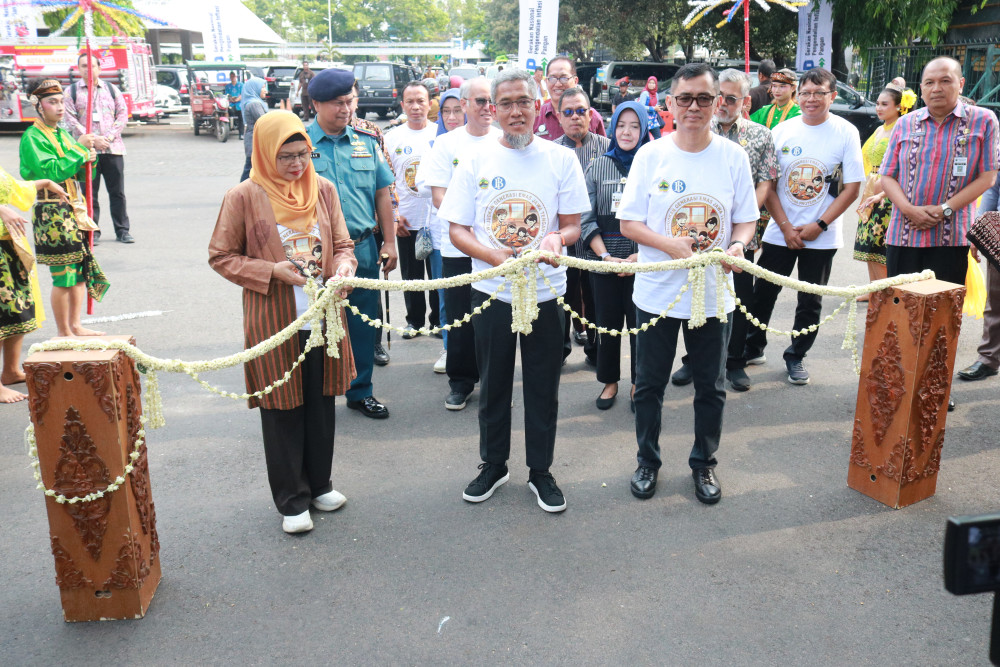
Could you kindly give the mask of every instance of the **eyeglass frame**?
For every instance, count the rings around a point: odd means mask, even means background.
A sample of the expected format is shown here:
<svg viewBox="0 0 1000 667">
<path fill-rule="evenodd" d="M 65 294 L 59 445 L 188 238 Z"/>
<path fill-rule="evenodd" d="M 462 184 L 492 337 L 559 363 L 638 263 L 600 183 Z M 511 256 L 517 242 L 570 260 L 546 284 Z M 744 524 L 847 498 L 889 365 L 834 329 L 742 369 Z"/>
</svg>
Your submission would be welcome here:
<svg viewBox="0 0 1000 667">
<path fill-rule="evenodd" d="M 570 118 L 574 114 L 579 116 L 583 116 L 592 109 L 588 106 L 587 108 L 565 109 L 560 110 L 560 114 L 566 118 Z"/>
<path fill-rule="evenodd" d="M 709 108 L 712 104 L 720 96 L 710 95 L 706 93 L 695 95 L 685 93 L 680 95 L 671 95 L 670 97 L 679 107 L 688 108 L 693 104 L 697 104 L 700 109 Z M 686 98 L 689 100 L 686 104 L 681 102 L 681 98 Z M 702 104 L 700 100 L 707 100 L 707 104 Z"/>
<path fill-rule="evenodd" d="M 797 97 L 802 100 L 809 99 L 817 99 L 822 100 L 828 95 L 835 94 L 836 91 L 800 91 L 797 93 Z"/>
<path fill-rule="evenodd" d="M 312 156 L 313 150 L 307 150 L 299 153 L 282 155 L 280 154 L 276 155 L 276 160 L 279 164 L 286 165 L 290 165 L 296 162 L 308 164 Z"/>
<path fill-rule="evenodd" d="M 522 111 L 528 111 L 537 100 L 533 98 L 525 97 L 516 100 L 493 103 L 492 106 L 497 110 L 502 111 L 505 113 L 512 111 L 515 105 Z"/>
</svg>

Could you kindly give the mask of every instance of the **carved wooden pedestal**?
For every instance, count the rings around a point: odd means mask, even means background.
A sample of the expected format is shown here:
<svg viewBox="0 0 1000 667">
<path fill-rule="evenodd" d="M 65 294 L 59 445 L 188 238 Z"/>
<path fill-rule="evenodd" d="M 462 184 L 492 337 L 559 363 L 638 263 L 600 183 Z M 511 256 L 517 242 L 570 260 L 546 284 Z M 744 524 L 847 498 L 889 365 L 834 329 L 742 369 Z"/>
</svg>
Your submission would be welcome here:
<svg viewBox="0 0 1000 667">
<path fill-rule="evenodd" d="M 965 290 L 963 286 L 936 280 L 928 280 L 871 294 L 868 307 L 865 340 L 848 475 L 848 486 L 894 508 L 909 505 L 934 495 L 944 439 L 947 406 L 960 328 Z"/>
<path fill-rule="evenodd" d="M 45 486 L 69 497 L 82 496 L 105 488 L 123 473 L 140 431 L 141 400 L 140 377 L 131 358 L 117 351 L 51 351 L 31 355 L 25 362 L 31 419 L 34 424 L 42 478 Z M 118 490 L 92 502 L 68 504 L 46 497 L 51 545 L 65 620 L 80 621 L 136 618 L 144 616 L 161 577 L 154 505 L 151 497 L 147 453 L 144 443 L 134 469 Z M 111 340 L 134 341 L 131 336 L 105 336 Z"/>
</svg>

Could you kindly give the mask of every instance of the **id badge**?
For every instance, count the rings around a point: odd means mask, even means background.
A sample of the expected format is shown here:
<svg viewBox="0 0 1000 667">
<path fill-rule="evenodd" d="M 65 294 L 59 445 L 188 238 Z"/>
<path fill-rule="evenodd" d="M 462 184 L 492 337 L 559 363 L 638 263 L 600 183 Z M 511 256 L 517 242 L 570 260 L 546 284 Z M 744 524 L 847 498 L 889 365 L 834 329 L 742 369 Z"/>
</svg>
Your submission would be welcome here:
<svg viewBox="0 0 1000 667">
<path fill-rule="evenodd" d="M 622 192 L 613 192 L 611 195 L 611 213 L 617 213 L 619 209 L 622 198 Z"/>
<path fill-rule="evenodd" d="M 956 157 L 953 166 L 953 176 L 958 177 L 966 176 L 967 174 L 968 157 Z"/>
<path fill-rule="evenodd" d="M 95 109 L 92 113 L 92 118 L 93 122 L 98 123 L 101 121 L 101 114 L 96 110 Z"/>
</svg>

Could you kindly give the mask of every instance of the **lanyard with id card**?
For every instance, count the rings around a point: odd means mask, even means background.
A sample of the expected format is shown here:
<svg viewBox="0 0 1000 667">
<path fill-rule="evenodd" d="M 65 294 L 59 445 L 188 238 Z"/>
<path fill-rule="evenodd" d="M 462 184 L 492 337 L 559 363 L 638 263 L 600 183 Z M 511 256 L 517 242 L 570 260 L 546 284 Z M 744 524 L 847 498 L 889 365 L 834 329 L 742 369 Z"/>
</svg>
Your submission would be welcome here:
<svg viewBox="0 0 1000 667">
<path fill-rule="evenodd" d="M 626 178 L 622 177 L 619 182 L 617 189 L 611 193 L 611 213 L 617 213 L 619 209 L 622 200 L 623 188 L 626 182 Z"/>
</svg>

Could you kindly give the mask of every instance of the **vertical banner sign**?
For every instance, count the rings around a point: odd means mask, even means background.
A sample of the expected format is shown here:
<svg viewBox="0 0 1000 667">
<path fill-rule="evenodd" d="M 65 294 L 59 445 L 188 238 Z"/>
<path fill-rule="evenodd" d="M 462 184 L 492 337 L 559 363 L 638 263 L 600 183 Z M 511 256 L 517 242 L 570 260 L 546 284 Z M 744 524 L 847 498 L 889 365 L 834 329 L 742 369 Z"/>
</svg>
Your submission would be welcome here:
<svg viewBox="0 0 1000 667">
<path fill-rule="evenodd" d="M 9 42 L 32 43 L 36 42 L 36 22 L 34 14 L 34 8 L 27 3 L 12 3 L 0 6 L 0 41 Z"/>
<path fill-rule="evenodd" d="M 520 67 L 531 71 L 540 67 L 544 69 L 549 61 L 556 53 L 556 44 L 558 25 L 559 0 L 520 0 L 518 63 Z"/>
<path fill-rule="evenodd" d="M 819 0 L 818 5 L 812 4 L 798 9 L 799 27 L 797 49 L 796 66 L 799 71 L 804 71 L 817 67 L 830 69 L 832 52 L 832 7 L 830 3 L 824 0 Z"/>
<path fill-rule="evenodd" d="M 238 39 L 237 35 L 231 30 L 233 22 L 224 2 L 210 2 L 207 7 L 203 32 L 203 39 L 206 61 L 211 62 L 238 62 L 240 57 Z"/>
</svg>

